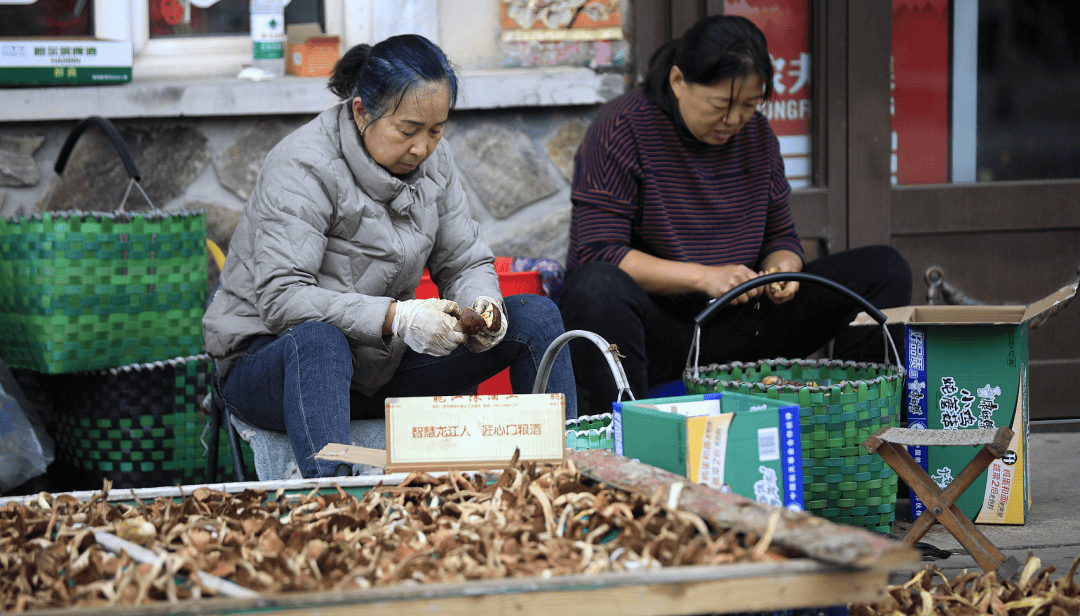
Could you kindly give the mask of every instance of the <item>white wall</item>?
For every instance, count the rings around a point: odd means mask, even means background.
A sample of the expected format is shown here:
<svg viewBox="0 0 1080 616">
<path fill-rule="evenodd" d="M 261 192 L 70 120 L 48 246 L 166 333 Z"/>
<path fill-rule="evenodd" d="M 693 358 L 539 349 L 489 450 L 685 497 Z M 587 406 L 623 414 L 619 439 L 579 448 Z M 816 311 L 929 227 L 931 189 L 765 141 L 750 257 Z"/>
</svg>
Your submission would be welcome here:
<svg viewBox="0 0 1080 616">
<path fill-rule="evenodd" d="M 501 65 L 502 59 L 499 49 L 500 26 L 499 21 L 499 6 L 503 0 L 440 0 L 439 5 L 440 20 L 439 43 L 441 47 L 455 65 L 463 69 L 493 68 Z"/>
<path fill-rule="evenodd" d="M 421 34 L 437 43 L 460 69 L 493 68 L 501 65 L 501 58 L 498 46 L 500 0 L 345 0 L 342 4 L 341 27 L 344 46 L 349 47 L 361 43 L 374 44 L 390 36 L 407 33 Z"/>
</svg>

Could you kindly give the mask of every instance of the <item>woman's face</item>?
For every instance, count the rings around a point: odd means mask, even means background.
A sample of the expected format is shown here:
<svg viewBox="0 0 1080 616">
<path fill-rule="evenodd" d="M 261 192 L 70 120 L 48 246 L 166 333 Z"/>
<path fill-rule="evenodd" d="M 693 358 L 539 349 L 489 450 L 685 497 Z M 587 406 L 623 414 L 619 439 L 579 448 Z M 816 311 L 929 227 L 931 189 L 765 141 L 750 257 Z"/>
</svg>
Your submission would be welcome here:
<svg viewBox="0 0 1080 616">
<path fill-rule="evenodd" d="M 762 100 L 764 85 L 759 77 L 754 74 L 725 79 L 709 85 L 687 82 L 678 66 L 673 66 L 668 77 L 683 120 L 692 135 L 700 141 L 710 145 L 720 145 L 725 143 L 746 124 Z"/>
<path fill-rule="evenodd" d="M 442 135 L 448 117 L 450 101 L 449 88 L 444 84 L 425 84 L 406 94 L 393 114 L 378 119 L 369 125 L 369 119 L 360 97 L 354 98 L 352 103 L 355 122 L 360 130 L 364 146 L 373 160 L 393 175 L 405 175 L 413 170 L 433 153 Z"/>
</svg>

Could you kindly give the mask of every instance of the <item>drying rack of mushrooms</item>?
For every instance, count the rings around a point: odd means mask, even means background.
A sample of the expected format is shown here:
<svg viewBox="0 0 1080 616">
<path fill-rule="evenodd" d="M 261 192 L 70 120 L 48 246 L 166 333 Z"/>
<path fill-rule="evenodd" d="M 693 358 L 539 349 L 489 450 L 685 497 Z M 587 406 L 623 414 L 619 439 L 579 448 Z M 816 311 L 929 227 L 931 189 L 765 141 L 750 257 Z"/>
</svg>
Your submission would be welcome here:
<svg viewBox="0 0 1080 616">
<path fill-rule="evenodd" d="M 75 607 L 78 614 L 222 613 L 245 609 L 311 614 L 339 608 L 354 613 L 384 613 L 389 602 L 396 612 L 473 614 L 517 605 L 523 613 L 544 613 L 586 600 L 593 611 L 611 614 L 741 612 L 883 601 L 889 571 L 919 559 L 916 551 L 858 528 L 839 526 L 807 514 L 769 507 L 603 451 L 573 452 L 562 465 L 514 462 L 498 473 L 413 473 L 409 475 L 323 479 L 313 488 L 255 483 L 169 488 L 177 493 L 150 498 L 150 491 L 100 491 L 87 498 L 66 494 L 0 499 L 0 605 L 4 611 L 36 613 Z M 360 497 L 348 489 L 368 482 Z"/>
</svg>

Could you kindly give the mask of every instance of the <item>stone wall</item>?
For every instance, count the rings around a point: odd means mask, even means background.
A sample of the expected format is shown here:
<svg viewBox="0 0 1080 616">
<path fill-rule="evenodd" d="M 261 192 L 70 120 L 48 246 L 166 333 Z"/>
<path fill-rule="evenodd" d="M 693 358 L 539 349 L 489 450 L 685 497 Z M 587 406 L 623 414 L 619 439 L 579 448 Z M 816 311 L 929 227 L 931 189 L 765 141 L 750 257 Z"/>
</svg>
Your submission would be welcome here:
<svg viewBox="0 0 1080 616">
<path fill-rule="evenodd" d="M 574 154 L 598 106 L 453 112 L 445 135 L 465 179 L 465 186 L 484 237 L 498 256 L 549 257 L 565 265 L 570 217 L 570 184 Z M 146 196 L 163 210 L 202 209 L 207 211 L 209 237 L 225 249 L 266 154 L 283 136 L 314 116 L 304 116 L 147 120 L 119 120 L 114 122 L 133 156 Z M 61 178 L 53 171 L 60 151 L 75 122 L 11 123 L 0 126 L 0 215 L 10 217 L 48 210 L 80 209 L 109 211 L 118 208 L 128 189 L 128 175 L 111 145 L 100 131 L 88 130 L 78 141 Z M 128 195 L 128 208 L 144 209 L 146 200 L 135 189 Z"/>
</svg>

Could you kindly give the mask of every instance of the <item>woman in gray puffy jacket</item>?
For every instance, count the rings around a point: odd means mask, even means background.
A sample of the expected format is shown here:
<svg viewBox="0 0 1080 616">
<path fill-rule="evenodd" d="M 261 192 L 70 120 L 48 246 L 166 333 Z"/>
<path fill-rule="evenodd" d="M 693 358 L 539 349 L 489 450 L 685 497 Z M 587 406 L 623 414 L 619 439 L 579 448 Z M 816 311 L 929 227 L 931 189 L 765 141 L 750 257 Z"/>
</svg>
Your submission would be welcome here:
<svg viewBox="0 0 1080 616">
<path fill-rule="evenodd" d="M 282 140 L 268 155 L 232 239 L 218 290 L 203 320 L 206 351 L 218 361 L 219 390 L 230 410 L 263 429 L 287 432 L 301 473 L 307 478 L 350 472 L 348 466 L 313 458 L 327 443 L 349 443 L 349 419 L 382 417 L 386 397 L 464 394 L 508 366 L 514 392 L 529 392 L 545 349 L 564 331 L 559 310 L 550 299 L 532 294 L 502 299 L 492 251 L 481 238 L 450 151 L 440 139 L 457 96 L 457 78 L 442 50 L 420 35 L 394 36 L 372 47 L 362 44 L 348 51 L 336 65 L 328 87 L 343 100 Z M 548 391 L 565 394 L 567 418 L 576 417 L 576 392 L 568 352 L 560 353 L 548 381 Z M 481 313 L 492 307 L 501 314 L 501 322 L 467 335 L 459 319 L 464 306 Z M 441 299 L 413 299 L 425 266 L 440 289 Z"/>
</svg>

